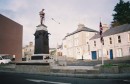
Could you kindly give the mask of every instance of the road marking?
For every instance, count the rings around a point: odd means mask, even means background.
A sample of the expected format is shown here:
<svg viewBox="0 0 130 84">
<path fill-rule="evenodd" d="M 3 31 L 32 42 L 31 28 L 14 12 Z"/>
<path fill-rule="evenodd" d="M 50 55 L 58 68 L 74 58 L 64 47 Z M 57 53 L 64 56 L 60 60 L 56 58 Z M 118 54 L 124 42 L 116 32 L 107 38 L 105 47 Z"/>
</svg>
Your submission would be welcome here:
<svg viewBox="0 0 130 84">
<path fill-rule="evenodd" d="M 25 80 L 36 82 L 40 83 L 41 82 L 49 83 L 56 84 L 70 84 L 72 83 L 67 83 L 57 82 L 49 81 L 41 80 L 31 79 L 27 79 Z"/>
</svg>

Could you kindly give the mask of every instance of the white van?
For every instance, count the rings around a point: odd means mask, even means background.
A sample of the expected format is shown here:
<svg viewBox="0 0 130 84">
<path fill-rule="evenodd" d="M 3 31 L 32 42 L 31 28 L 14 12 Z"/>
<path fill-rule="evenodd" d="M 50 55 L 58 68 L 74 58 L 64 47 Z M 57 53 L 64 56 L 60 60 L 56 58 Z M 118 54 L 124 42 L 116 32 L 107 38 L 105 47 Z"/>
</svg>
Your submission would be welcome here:
<svg viewBox="0 0 130 84">
<path fill-rule="evenodd" d="M 11 59 L 5 59 L 1 57 L 3 56 L 0 56 L 0 64 L 6 64 L 11 62 Z"/>
</svg>

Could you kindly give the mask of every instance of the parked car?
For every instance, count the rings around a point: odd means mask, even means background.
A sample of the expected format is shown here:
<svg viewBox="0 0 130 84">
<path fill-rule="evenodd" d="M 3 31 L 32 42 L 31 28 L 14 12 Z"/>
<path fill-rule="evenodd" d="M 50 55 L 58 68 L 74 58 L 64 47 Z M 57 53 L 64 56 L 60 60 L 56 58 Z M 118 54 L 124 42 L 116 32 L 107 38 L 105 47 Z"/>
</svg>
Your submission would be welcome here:
<svg viewBox="0 0 130 84">
<path fill-rule="evenodd" d="M 1 57 L 3 56 L 0 56 L 0 64 L 7 64 L 11 62 L 11 59 L 5 59 Z"/>
</svg>

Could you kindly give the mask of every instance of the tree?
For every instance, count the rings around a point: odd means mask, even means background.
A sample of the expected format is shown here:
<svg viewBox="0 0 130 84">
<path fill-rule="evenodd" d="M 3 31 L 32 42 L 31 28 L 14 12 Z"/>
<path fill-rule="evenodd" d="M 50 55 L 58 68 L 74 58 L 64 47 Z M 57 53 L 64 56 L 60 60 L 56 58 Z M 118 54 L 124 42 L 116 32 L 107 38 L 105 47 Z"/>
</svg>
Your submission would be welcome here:
<svg viewBox="0 0 130 84">
<path fill-rule="evenodd" d="M 116 4 L 115 9 L 114 7 L 115 14 L 112 15 L 113 17 L 112 27 L 118 26 L 124 24 L 129 24 L 130 22 L 130 2 L 129 1 L 125 2 L 122 0 L 120 0 L 120 2 Z"/>
</svg>

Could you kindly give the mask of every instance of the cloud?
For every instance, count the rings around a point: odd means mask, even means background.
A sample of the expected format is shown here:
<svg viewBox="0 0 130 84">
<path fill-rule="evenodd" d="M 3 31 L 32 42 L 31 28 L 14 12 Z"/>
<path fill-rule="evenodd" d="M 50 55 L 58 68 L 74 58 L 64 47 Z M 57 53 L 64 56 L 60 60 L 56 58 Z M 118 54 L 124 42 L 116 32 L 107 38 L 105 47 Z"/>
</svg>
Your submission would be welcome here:
<svg viewBox="0 0 130 84">
<path fill-rule="evenodd" d="M 45 18 L 46 20 L 44 24 L 48 26 L 48 30 L 51 35 L 49 36 L 50 46 L 51 47 L 56 47 L 57 42 L 61 44 L 62 40 L 66 34 L 66 33 L 70 33 L 76 30 L 79 23 L 84 23 L 85 25 L 86 26 L 93 29 L 98 30 L 100 19 L 101 16 L 102 18 L 102 23 L 105 23 L 110 24 L 112 20 L 112 15 L 114 7 L 118 1 L 119 0 L 1 0 L 0 3 L 1 7 L 0 8 L 0 12 L 8 17 L 21 24 L 22 26 L 23 24 L 23 43 L 24 45 L 28 44 L 29 41 L 33 41 L 34 43 L 34 38 L 33 34 L 35 33 L 36 27 L 36 26 L 40 24 L 39 10 L 40 12 L 43 7 L 45 10 L 46 15 Z M 56 22 L 51 19 L 52 18 L 53 18 L 57 21 Z M 62 23 L 60 24 L 56 23 L 58 22 Z M 129 1 L 127 0 L 126 0 L 124 1 Z"/>
<path fill-rule="evenodd" d="M 28 7 L 27 0 L 10 0 L 12 1 L 7 0 L 9 1 L 8 8 L 9 9 L 13 11 L 20 11 L 22 9 L 26 9 Z"/>
</svg>

